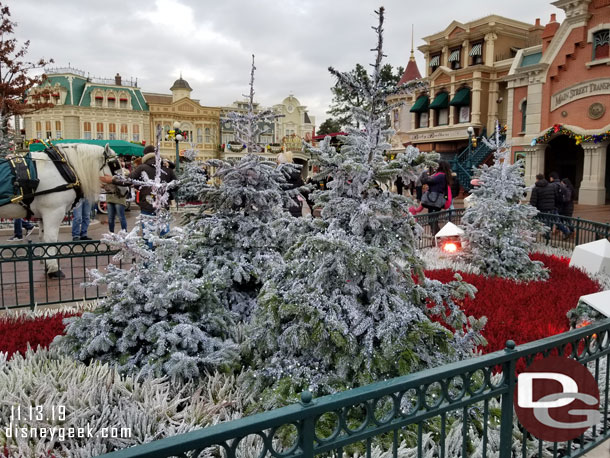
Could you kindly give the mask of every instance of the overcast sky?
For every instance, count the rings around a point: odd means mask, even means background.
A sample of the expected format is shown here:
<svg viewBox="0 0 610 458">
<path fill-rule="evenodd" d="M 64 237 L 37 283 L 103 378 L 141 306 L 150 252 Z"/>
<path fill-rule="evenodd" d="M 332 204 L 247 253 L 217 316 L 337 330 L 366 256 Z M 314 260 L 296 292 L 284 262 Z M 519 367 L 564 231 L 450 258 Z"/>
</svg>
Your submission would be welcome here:
<svg viewBox="0 0 610 458">
<path fill-rule="evenodd" d="M 497 14 L 533 24 L 538 16 L 546 25 L 551 13 L 557 12 L 559 21 L 563 20 L 563 13 L 545 0 L 509 0 L 501 2 L 485 0 L 388 0 L 384 2 L 367 0 L 111 0 L 97 1 L 75 0 L 4 0 L 11 10 L 13 20 L 17 22 L 16 36 L 20 41 L 31 40 L 29 59 L 54 58 L 56 67 L 70 65 L 94 76 L 111 78 L 118 72 L 126 79 L 135 78 L 144 92 L 170 93 L 169 88 L 181 73 L 193 89 L 192 98 L 199 99 L 202 105 L 227 106 L 248 92 L 251 54 L 256 54 L 255 99 L 266 107 L 276 104 L 292 93 L 315 117 L 318 126 L 325 118 L 332 96 L 329 88 L 335 83 L 327 70 L 328 66 L 347 71 L 359 63 L 372 63 L 376 37 L 370 27 L 378 23 L 374 10 L 383 4 L 386 9 L 384 47 L 386 62 L 396 66 L 406 66 L 410 52 L 412 23 L 415 28 L 415 47 L 424 44 L 422 37 L 442 31 L 453 20 L 466 22 L 491 14 Z M 423 55 L 415 50 L 420 71 L 424 74 Z"/>
</svg>

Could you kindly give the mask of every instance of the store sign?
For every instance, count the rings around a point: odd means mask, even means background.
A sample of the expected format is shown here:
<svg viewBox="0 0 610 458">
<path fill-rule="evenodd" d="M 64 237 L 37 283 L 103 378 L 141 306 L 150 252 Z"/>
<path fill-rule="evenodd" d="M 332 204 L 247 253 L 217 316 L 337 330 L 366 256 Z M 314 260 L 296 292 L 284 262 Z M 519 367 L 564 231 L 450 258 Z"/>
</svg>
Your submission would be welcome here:
<svg viewBox="0 0 610 458">
<path fill-rule="evenodd" d="M 452 129 L 446 129 L 442 130 L 434 131 L 429 130 L 424 132 L 419 133 L 417 132 L 413 133 L 409 133 L 411 141 L 438 140 L 455 139 L 468 139 L 467 126 L 462 127 L 464 128 Z"/>
<path fill-rule="evenodd" d="M 610 94 L 610 78 L 602 78 L 600 79 L 592 80 L 574 85 L 556 93 L 551 96 L 551 112 L 558 108 L 573 101 L 584 98 L 589 97 L 607 94 Z"/>
</svg>

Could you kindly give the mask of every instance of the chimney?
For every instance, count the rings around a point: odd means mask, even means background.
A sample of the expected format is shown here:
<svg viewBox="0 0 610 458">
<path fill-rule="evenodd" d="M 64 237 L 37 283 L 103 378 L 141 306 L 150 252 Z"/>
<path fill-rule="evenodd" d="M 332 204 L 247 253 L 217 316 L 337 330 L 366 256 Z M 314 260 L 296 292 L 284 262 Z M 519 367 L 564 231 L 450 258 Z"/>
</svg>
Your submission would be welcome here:
<svg viewBox="0 0 610 458">
<path fill-rule="evenodd" d="M 549 23 L 545 27 L 543 31 L 541 36 L 542 40 L 543 52 L 544 53 L 550 44 L 557 30 L 559 29 L 560 25 L 556 20 L 556 13 L 551 14 Z"/>
<path fill-rule="evenodd" d="M 535 26 L 539 26 L 541 25 L 540 18 L 536 18 L 535 22 Z"/>
<path fill-rule="evenodd" d="M 121 77 L 119 73 L 118 72 L 115 76 L 115 85 L 120 86 L 122 85 L 122 81 Z"/>
</svg>

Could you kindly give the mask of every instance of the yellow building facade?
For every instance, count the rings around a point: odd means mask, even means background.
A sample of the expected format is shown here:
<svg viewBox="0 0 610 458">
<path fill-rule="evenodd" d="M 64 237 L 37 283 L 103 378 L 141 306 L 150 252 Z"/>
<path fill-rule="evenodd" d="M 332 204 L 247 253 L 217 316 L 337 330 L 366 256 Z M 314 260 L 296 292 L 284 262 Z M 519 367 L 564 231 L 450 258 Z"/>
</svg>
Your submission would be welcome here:
<svg viewBox="0 0 610 458">
<path fill-rule="evenodd" d="M 161 136 L 160 149 L 163 156 L 172 159 L 176 158 L 176 142 L 172 138 L 172 132 L 176 122 L 180 124 L 179 129 L 186 134 L 186 138 L 177 144 L 180 152 L 193 147 L 197 150 L 196 159 L 202 161 L 218 157 L 220 138 L 220 115 L 221 109 L 217 107 L 202 106 L 199 101 L 189 98 L 192 90 L 188 82 L 180 77 L 170 88 L 171 94 L 143 93 L 149 108 L 149 127 L 152 137 L 156 136 L 157 129 L 161 127 Z M 151 141 L 156 143 L 157 139 L 151 137 Z"/>
</svg>

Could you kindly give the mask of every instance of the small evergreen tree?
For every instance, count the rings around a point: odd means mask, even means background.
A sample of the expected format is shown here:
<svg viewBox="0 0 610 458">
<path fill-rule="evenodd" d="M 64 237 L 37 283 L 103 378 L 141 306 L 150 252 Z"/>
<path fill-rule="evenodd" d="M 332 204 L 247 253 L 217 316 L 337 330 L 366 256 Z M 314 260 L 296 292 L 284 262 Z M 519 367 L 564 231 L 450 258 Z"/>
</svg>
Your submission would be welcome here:
<svg viewBox="0 0 610 458">
<path fill-rule="evenodd" d="M 491 166 L 484 165 L 475 171 L 475 177 L 480 181 L 480 186 L 472 191 L 473 196 L 472 204 L 463 215 L 462 222 L 465 232 L 464 239 L 468 242 L 463 254 L 466 260 L 479 268 L 483 274 L 523 281 L 538 280 L 548 278 L 548 271 L 540 261 L 533 261 L 528 257 L 536 240 L 537 234 L 544 231 L 544 226 L 536 219 L 537 209 L 521 202 L 527 191 L 522 172 L 523 164 L 521 160 L 511 164 L 509 159 L 510 145 L 500 136 L 498 124 L 493 141 L 483 140 L 494 152 L 495 163 Z"/>
<path fill-rule="evenodd" d="M 285 263 L 276 265 L 271 279 L 263 286 L 254 322 L 252 359 L 259 385 L 271 388 L 266 391 L 266 407 L 285 403 L 299 391 L 309 387 L 318 395 L 404 374 L 469 355 L 474 346 L 484 341 L 478 332 L 484 322 L 467 318 L 455 301 L 474 292 L 473 288 L 459 280 L 446 285 L 426 279 L 423 274 L 423 263 L 416 253 L 416 237 L 421 230 L 409 213 L 410 199 L 381 189 L 381 183 L 392 182 L 399 174 L 407 181 L 415 178 L 421 169 L 431 165 L 437 156 L 427 156 L 412 147 L 389 163 L 384 158 L 390 147 L 386 140 L 392 133 L 385 128 L 386 114 L 395 106 L 387 106 L 385 100 L 391 89 L 381 83 L 383 7 L 379 12 L 377 57 L 371 78 L 364 79 L 330 69 L 339 82 L 366 99 L 365 108 L 354 107 L 352 113 L 364 130 L 350 129 L 340 152 L 335 151 L 328 136 L 316 152 L 323 177 L 332 177 L 327 189 L 313 193 L 316 203 L 322 206 L 321 219 L 316 220 L 305 235 L 300 236 L 285 255 Z M 453 332 L 443 326 L 441 321 L 452 327 Z"/>
<path fill-rule="evenodd" d="M 172 236 L 160 237 L 171 219 L 166 207 L 172 183 L 165 183 L 160 179 L 161 161 L 158 147 L 156 153 L 157 175 L 133 183 L 152 187 L 156 216 L 140 217 L 140 223 L 148 226 L 151 236 L 145 240 L 139 235 L 139 224 L 129 233 L 107 234 L 103 240 L 112 247 L 120 249 L 116 259 L 132 265 L 127 270 L 109 264 L 105 273 L 97 270 L 90 271 L 92 280 L 89 286 L 98 287 L 103 285 L 107 287 L 107 296 L 100 300 L 96 309 L 81 316 L 67 319 L 66 335 L 55 338 L 54 344 L 82 361 L 98 360 L 115 365 L 120 371 L 128 373 L 142 371 L 156 376 L 167 375 L 178 380 L 196 378 L 205 372 L 233 366 L 238 360 L 237 345 L 228 337 L 234 324 L 233 315 L 222 306 L 216 292 L 215 279 L 184 256 L 184 248 L 189 239 L 189 234 L 177 228 Z M 154 245 L 153 250 L 146 242 Z"/>
<path fill-rule="evenodd" d="M 200 200 L 201 193 L 207 184 L 208 176 L 204 168 L 204 164 L 196 159 L 196 149 L 192 143 L 191 148 L 185 152 L 184 157 L 188 160 L 181 169 L 177 177 L 180 183 L 176 195 L 176 201 L 180 203 L 196 202 Z"/>
<path fill-rule="evenodd" d="M 239 314 L 242 320 L 248 320 L 256 304 L 256 298 L 271 266 L 283 262 L 280 253 L 290 236 L 287 230 L 291 217 L 283 209 L 292 202 L 290 197 L 299 191 L 294 189 L 290 194 L 284 190 L 290 173 L 294 166 L 290 164 L 277 165 L 257 154 L 256 138 L 260 135 L 262 122 L 271 123 L 278 115 L 268 110 L 254 113 L 254 59 L 253 55 L 248 111 L 244 113 L 230 112 L 227 117 L 232 121 L 238 140 L 247 146 L 247 154 L 236 163 L 213 160 L 207 162 L 208 167 L 217 169 L 215 177 L 220 181 L 220 185 L 204 186 L 199 194 L 203 203 L 198 213 L 189 217 L 186 229 L 191 235 L 187 245 L 188 257 L 204 271 L 217 277 L 217 293 L 226 308 Z"/>
</svg>

